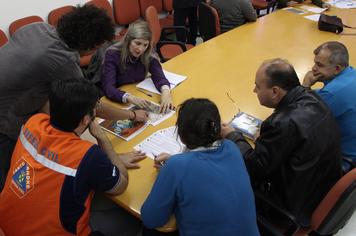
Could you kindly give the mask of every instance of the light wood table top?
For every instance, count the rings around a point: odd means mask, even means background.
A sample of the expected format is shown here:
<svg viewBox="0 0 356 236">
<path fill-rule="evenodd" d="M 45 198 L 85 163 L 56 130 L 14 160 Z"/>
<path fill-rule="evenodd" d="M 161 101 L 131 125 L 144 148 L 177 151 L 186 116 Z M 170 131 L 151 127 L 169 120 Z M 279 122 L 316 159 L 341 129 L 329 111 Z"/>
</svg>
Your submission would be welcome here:
<svg viewBox="0 0 356 236">
<path fill-rule="evenodd" d="M 219 108 L 222 120 L 228 121 L 240 110 L 263 119 L 267 118 L 273 110 L 260 106 L 257 97 L 253 92 L 255 72 L 263 60 L 279 57 L 289 60 L 294 66 L 301 80 L 306 73 L 313 65 L 313 50 L 324 41 L 336 40 L 345 44 L 349 50 L 350 56 L 350 64 L 356 65 L 356 36 L 344 36 L 318 30 L 317 23 L 303 18 L 304 15 L 300 15 L 281 10 L 258 19 L 256 23 L 249 23 L 230 31 L 202 44 L 163 64 L 165 70 L 188 76 L 189 78 L 172 91 L 175 106 L 181 103 L 185 100 L 192 97 L 203 97 L 211 99 Z M 141 168 L 136 170 L 129 170 L 129 184 L 127 189 L 122 195 L 111 198 L 117 203 L 139 218 L 140 209 L 150 190 L 157 176 L 157 172 L 153 167 L 153 160 L 148 158 L 140 162 Z M 127 142 L 108 134 L 116 151 L 120 153 L 130 151 L 134 146 L 157 130 L 175 125 L 176 115 L 155 127 L 150 126 L 131 141 Z M 331 9 L 328 14 L 340 15 L 346 25 L 356 26 L 356 9 L 347 10 Z M 159 102 L 159 96 L 149 97 L 137 91 L 133 84 L 122 87 L 127 91 L 147 99 Z M 169 223 L 159 230 L 163 231 L 171 231 L 175 229 L 175 222 L 173 217 Z M 235 100 L 237 106 L 228 98 L 227 93 Z M 104 102 L 110 102 L 104 98 Z"/>
</svg>

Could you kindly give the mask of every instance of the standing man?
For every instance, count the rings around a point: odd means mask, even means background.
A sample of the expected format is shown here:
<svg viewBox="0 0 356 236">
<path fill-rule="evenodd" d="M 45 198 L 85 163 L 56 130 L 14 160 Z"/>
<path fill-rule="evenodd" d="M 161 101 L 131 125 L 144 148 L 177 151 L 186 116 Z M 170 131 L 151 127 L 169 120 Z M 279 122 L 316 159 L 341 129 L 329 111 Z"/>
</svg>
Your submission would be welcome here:
<svg viewBox="0 0 356 236">
<path fill-rule="evenodd" d="M 58 80 L 53 83 L 49 94 L 50 114 L 40 113 L 33 115 L 22 128 L 12 156 L 11 165 L 4 189 L 0 195 L 0 226 L 7 236 L 70 235 L 89 235 L 92 230 L 89 226 L 89 213 L 93 192 L 105 192 L 109 194 L 118 195 L 126 189 L 128 182 L 128 174 L 123 162 L 114 151 L 105 133 L 94 120 L 99 97 L 99 93 L 95 85 L 84 79 L 71 79 L 69 80 Z M 91 134 L 97 139 L 99 146 L 80 139 L 80 135 L 88 128 Z"/>
<path fill-rule="evenodd" d="M 197 32 L 197 9 L 198 5 L 201 0 L 173 0 L 174 16 L 174 25 L 177 26 L 181 26 L 185 27 L 187 22 L 188 22 L 189 28 L 188 37 L 187 39 L 183 32 L 179 31 L 177 33 L 177 37 L 178 41 L 185 42 L 195 45 L 196 44 Z"/>
<path fill-rule="evenodd" d="M 314 50 L 314 65 L 311 71 L 307 73 L 303 81 L 303 86 L 309 88 L 317 82 L 321 82 L 325 85 L 320 90 L 316 90 L 316 92 L 324 101 L 329 107 L 338 124 L 341 135 L 341 147 L 343 156 L 350 158 L 356 163 L 356 71 L 353 67 L 349 66 L 349 56 L 347 48 L 342 43 L 333 41 L 322 44 Z"/>
<path fill-rule="evenodd" d="M 327 106 L 314 92 L 305 90 L 300 84 L 295 69 L 286 61 L 279 58 L 263 62 L 256 74 L 254 91 L 257 95 L 261 105 L 276 109 L 262 124 L 260 136 L 256 141 L 254 150 L 243 137 L 241 133 L 226 125 L 222 129 L 222 136 L 234 141 L 240 149 L 245 161 L 250 176 L 256 184 L 265 186 L 266 194 L 278 205 L 288 210 L 294 215 L 301 226 L 309 226 L 312 213 L 323 197 L 341 176 L 341 155 L 337 127 L 330 111 Z"/>
<path fill-rule="evenodd" d="M 79 62 L 79 57 L 93 52 L 105 42 L 114 39 L 114 27 L 110 17 L 102 10 L 90 5 L 84 5 L 63 16 L 58 23 L 57 29 L 45 23 L 35 23 L 21 28 L 13 35 L 8 43 L 0 48 L 0 164 L 0 192 L 3 185 L 9 165 L 11 155 L 21 127 L 30 116 L 40 111 L 48 112 L 48 94 L 51 82 L 67 78 L 83 78 Z M 142 111 L 131 112 L 112 108 L 102 103 L 98 109 L 98 115 L 104 118 L 118 119 L 129 118 L 142 121 L 146 119 L 146 113 Z"/>
</svg>

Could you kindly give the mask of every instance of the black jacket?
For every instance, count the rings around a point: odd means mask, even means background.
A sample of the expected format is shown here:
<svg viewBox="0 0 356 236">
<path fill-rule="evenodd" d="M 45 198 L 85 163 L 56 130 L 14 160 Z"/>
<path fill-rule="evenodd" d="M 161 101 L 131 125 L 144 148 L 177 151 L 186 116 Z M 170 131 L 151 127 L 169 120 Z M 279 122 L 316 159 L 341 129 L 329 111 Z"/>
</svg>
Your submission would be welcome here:
<svg viewBox="0 0 356 236">
<path fill-rule="evenodd" d="M 270 182 L 270 196 L 278 203 L 295 215 L 300 224 L 308 226 L 310 222 L 311 214 L 323 197 L 341 176 L 341 156 L 339 135 L 336 124 L 326 104 L 312 91 L 307 91 L 303 88 L 298 86 L 287 93 L 271 116 L 266 119 L 262 124 L 260 137 L 256 141 L 255 150 L 250 146 L 240 133 L 236 132 L 231 133 L 226 137 L 236 142 L 245 158 L 246 166 L 253 181 L 258 183 L 265 182 Z"/>
</svg>

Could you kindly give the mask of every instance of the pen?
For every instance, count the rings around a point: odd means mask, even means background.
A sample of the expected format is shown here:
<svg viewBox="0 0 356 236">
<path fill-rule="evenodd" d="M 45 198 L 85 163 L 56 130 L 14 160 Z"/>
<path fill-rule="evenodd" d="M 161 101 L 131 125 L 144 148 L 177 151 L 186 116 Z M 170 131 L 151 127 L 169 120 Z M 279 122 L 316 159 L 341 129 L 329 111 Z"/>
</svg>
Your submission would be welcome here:
<svg viewBox="0 0 356 236">
<path fill-rule="evenodd" d="M 150 97 L 152 97 L 152 94 L 144 91 L 140 89 L 137 89 L 138 91 Z"/>
</svg>

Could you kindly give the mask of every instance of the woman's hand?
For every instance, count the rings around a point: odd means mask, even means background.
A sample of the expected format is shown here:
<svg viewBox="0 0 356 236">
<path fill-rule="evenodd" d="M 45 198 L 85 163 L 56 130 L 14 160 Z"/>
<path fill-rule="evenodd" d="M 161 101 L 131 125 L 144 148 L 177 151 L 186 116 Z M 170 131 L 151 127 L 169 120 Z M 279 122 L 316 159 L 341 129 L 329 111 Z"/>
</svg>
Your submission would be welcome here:
<svg viewBox="0 0 356 236">
<path fill-rule="evenodd" d="M 164 165 L 165 161 L 169 159 L 172 156 L 166 153 L 162 153 L 157 156 L 155 156 L 154 161 L 154 167 L 158 169 L 159 169 Z"/>
<path fill-rule="evenodd" d="M 150 103 L 151 102 L 142 98 L 137 97 L 132 95 L 129 95 L 127 99 L 128 102 L 135 105 L 139 106 L 141 108 L 149 108 Z"/>
<path fill-rule="evenodd" d="M 163 89 L 161 92 L 161 98 L 160 113 L 166 113 L 170 110 L 173 110 L 174 108 L 172 100 L 172 97 L 169 89 Z"/>
</svg>

